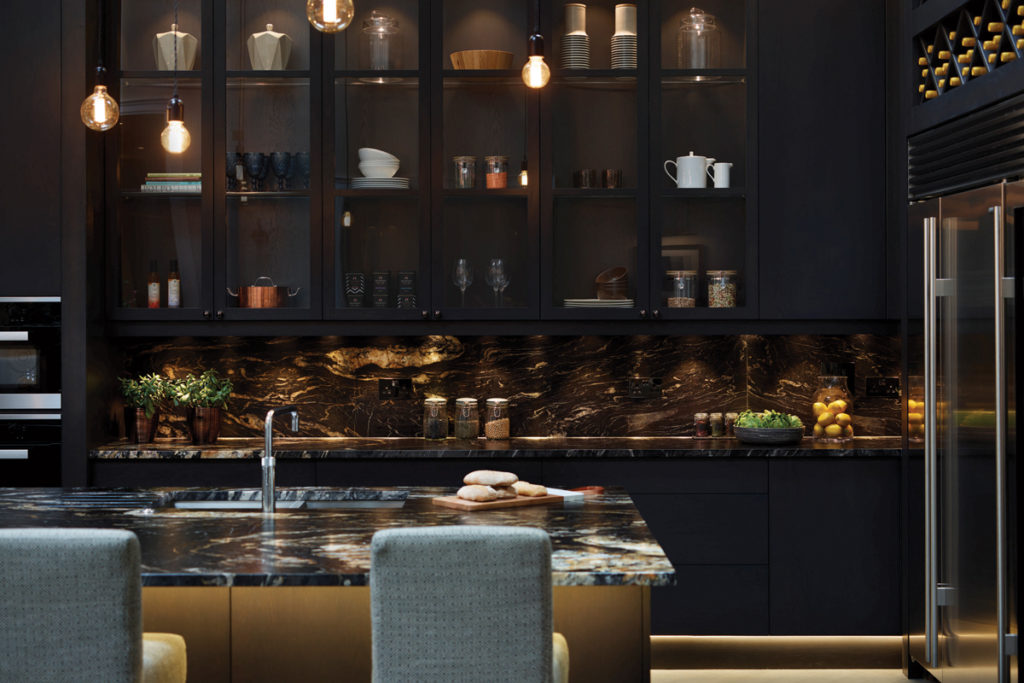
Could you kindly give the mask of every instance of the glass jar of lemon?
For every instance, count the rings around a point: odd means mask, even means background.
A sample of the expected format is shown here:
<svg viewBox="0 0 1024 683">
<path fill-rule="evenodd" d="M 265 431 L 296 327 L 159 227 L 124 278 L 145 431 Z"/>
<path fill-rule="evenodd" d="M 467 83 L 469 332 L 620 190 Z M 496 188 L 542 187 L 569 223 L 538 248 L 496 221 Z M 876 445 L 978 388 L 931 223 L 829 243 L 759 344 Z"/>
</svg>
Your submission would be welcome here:
<svg viewBox="0 0 1024 683">
<path fill-rule="evenodd" d="M 814 439 L 818 441 L 839 442 L 852 440 L 854 433 L 852 422 L 853 407 L 845 376 L 823 375 L 818 378 L 819 389 L 815 392 L 812 410 L 815 418 L 812 431 Z"/>
</svg>

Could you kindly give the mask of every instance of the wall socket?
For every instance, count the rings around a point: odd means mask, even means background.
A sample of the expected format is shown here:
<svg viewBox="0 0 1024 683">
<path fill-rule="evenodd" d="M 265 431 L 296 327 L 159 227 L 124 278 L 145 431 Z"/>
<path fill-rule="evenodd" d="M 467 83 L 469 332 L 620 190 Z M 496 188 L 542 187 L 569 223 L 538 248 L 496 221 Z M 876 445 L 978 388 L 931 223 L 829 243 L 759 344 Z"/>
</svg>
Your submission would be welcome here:
<svg viewBox="0 0 1024 683">
<path fill-rule="evenodd" d="M 412 380 L 408 378 L 402 379 L 378 379 L 379 400 L 401 400 L 413 398 L 413 393 Z"/>
<path fill-rule="evenodd" d="M 867 397 L 900 398 L 900 382 L 898 377 L 868 377 L 866 380 L 865 392 Z"/>
<path fill-rule="evenodd" d="M 628 379 L 628 397 L 632 399 L 648 399 L 657 398 L 662 395 L 661 387 L 663 382 L 660 378 L 642 377 L 632 377 Z"/>
</svg>

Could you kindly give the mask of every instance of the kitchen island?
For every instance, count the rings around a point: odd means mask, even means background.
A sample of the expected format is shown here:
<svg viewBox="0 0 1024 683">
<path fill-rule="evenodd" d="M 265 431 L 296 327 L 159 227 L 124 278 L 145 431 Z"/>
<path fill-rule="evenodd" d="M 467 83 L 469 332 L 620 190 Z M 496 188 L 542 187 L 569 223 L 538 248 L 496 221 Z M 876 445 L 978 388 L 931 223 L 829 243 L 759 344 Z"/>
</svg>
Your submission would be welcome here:
<svg viewBox="0 0 1024 683">
<path fill-rule="evenodd" d="M 145 629 L 180 632 L 188 641 L 190 681 L 369 680 L 370 662 L 369 603 L 370 539 L 375 531 L 391 527 L 477 524 L 533 526 L 545 529 L 551 535 L 556 627 L 570 642 L 572 681 L 646 681 L 649 677 L 649 588 L 674 584 L 675 572 L 626 493 L 615 489 L 577 504 L 557 504 L 499 510 L 464 512 L 432 505 L 430 498 L 453 493 L 451 488 L 411 488 L 405 504 L 396 508 L 300 511 L 264 515 L 258 512 L 180 510 L 165 506 L 168 489 L 120 491 L 118 501 L 94 496 L 96 489 L 0 489 L 0 527 L 46 526 L 126 528 L 138 535 L 142 551 Z"/>
</svg>

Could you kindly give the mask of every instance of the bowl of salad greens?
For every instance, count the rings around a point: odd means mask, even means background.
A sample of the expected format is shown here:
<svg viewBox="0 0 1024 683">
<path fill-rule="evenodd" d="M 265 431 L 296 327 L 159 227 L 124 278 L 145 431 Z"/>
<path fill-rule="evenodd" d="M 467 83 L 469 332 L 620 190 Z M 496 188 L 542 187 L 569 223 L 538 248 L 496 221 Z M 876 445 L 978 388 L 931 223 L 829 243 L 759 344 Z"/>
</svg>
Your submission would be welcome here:
<svg viewBox="0 0 1024 683">
<path fill-rule="evenodd" d="M 737 439 L 744 443 L 755 444 L 787 444 L 799 442 L 804 434 L 804 426 L 799 417 L 774 410 L 768 410 L 759 413 L 747 410 L 739 414 L 734 425 L 734 432 Z"/>
</svg>

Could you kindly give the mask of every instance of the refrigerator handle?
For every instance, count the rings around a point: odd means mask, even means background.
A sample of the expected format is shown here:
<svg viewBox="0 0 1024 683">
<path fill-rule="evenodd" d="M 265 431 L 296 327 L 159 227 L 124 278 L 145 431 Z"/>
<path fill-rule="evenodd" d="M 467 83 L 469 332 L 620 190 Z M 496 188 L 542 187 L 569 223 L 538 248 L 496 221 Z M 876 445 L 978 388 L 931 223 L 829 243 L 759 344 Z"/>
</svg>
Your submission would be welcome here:
<svg viewBox="0 0 1024 683">
<path fill-rule="evenodd" d="M 992 207 L 994 235 L 994 292 L 995 314 L 994 320 L 995 352 L 995 384 L 996 494 L 995 498 L 996 510 L 997 540 L 996 567 L 998 657 L 998 683 L 1008 683 L 1007 602 L 1008 598 L 1007 581 L 1006 494 L 1006 437 L 1005 426 L 1006 412 L 1005 303 L 1003 294 L 1005 263 L 1005 235 L 1001 205 Z"/>
<path fill-rule="evenodd" d="M 937 221 L 935 217 L 924 218 L 924 284 L 925 302 L 924 329 L 925 343 L 924 347 L 925 435 L 924 453 L 925 555 L 925 656 L 927 664 L 934 667 L 939 666 L 938 647 L 938 569 L 937 532 L 938 518 L 936 485 L 937 481 L 937 406 L 936 317 L 937 303 L 935 263 Z"/>
</svg>

